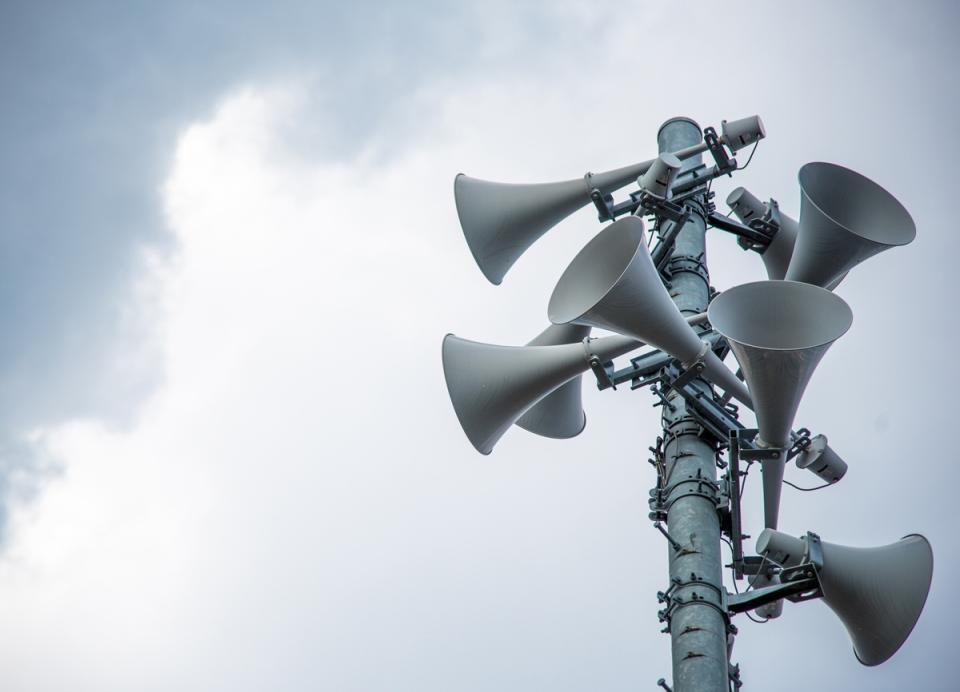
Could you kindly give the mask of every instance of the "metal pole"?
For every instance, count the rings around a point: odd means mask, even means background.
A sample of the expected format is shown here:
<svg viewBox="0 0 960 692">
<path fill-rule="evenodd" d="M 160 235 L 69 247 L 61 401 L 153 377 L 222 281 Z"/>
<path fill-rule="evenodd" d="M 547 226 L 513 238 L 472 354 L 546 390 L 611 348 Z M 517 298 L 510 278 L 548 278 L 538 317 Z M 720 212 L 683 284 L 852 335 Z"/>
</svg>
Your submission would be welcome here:
<svg viewBox="0 0 960 692">
<path fill-rule="evenodd" d="M 669 392 L 663 411 L 664 500 L 668 510 L 667 518 L 668 534 L 681 548 L 668 545 L 671 586 L 666 616 L 668 631 L 671 637 L 673 686 L 674 692 L 724 692 L 729 689 L 727 622 L 722 603 L 722 565 L 719 518 L 716 504 L 718 496 L 715 443 L 699 437 L 700 425 L 686 413 L 685 400 L 675 392 Z M 706 310 L 709 302 L 709 285 L 705 249 L 707 199 L 702 194 L 685 202 L 692 214 L 677 238 L 673 255 L 666 266 L 671 275 L 669 288 L 671 296 L 683 314 L 696 314 Z M 699 143 L 703 139 L 699 125 L 687 118 L 675 118 L 663 123 L 658 134 L 659 152 L 670 152 Z M 684 169 L 701 164 L 701 156 L 686 160 Z M 709 388 L 707 382 L 696 380 L 696 387 Z"/>
</svg>

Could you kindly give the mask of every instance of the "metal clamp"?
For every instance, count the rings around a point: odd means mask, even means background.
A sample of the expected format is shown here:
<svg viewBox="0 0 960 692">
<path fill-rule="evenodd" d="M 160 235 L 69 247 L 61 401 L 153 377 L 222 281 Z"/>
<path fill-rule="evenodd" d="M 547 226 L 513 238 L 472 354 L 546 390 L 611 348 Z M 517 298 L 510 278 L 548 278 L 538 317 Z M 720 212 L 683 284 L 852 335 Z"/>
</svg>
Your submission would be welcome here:
<svg viewBox="0 0 960 692">
<path fill-rule="evenodd" d="M 752 461 L 777 460 L 783 458 L 786 452 L 782 448 L 755 446 L 756 447 L 741 450 L 741 459 Z"/>
<path fill-rule="evenodd" d="M 711 345 L 705 341 L 701 341 L 701 347 L 696 356 L 692 360 L 683 363 L 684 368 L 689 369 L 693 367 L 697 367 L 699 371 L 702 371 L 706 355 L 711 349 Z M 686 383 L 687 382 L 682 382 L 681 386 Z"/>
<path fill-rule="evenodd" d="M 604 195 L 598 188 L 593 188 L 589 190 L 590 198 L 597 210 L 598 214 L 598 220 L 602 222 L 610 220 L 613 220 L 613 198 L 611 194 Z M 585 177 L 589 184 L 590 172 Z"/>
<path fill-rule="evenodd" d="M 726 593 L 726 606 L 729 612 L 734 614 L 751 610 L 784 598 L 794 602 L 800 602 L 824 596 L 819 574 L 823 567 L 822 545 L 818 535 L 808 531 L 806 538 L 807 552 L 805 561 L 797 566 L 783 569 L 779 576 L 781 583 L 738 594 Z"/>
<path fill-rule="evenodd" d="M 734 687 L 735 691 L 739 689 L 744 685 L 740 677 L 740 668 L 739 664 L 730 664 L 728 671 L 729 678 Z"/>
<path fill-rule="evenodd" d="M 611 378 L 612 366 L 608 372 L 607 364 L 601 361 L 599 357 L 590 350 L 589 344 L 593 339 L 590 337 L 585 337 L 582 342 L 587 363 L 597 379 L 599 389 L 611 388 L 616 390 L 616 386 Z"/>
<path fill-rule="evenodd" d="M 799 454 L 808 449 L 811 443 L 811 432 L 806 428 L 800 428 L 795 432 L 793 442 L 789 449 L 787 451 L 786 459 L 788 460 L 792 459 Z"/>
<path fill-rule="evenodd" d="M 698 468 L 697 476 L 693 476 L 673 482 L 658 491 L 663 501 L 664 505 L 668 510 L 673 501 L 669 498 L 678 487 L 685 485 L 694 485 L 696 488 L 689 488 L 683 493 L 682 497 L 695 496 L 699 496 L 710 500 L 716 504 L 720 491 L 718 482 L 702 477 Z M 704 491 L 704 486 L 708 487 L 710 491 Z"/>
<path fill-rule="evenodd" d="M 698 277 L 709 287 L 709 277 L 700 258 L 695 259 L 688 257 L 672 257 L 657 269 L 665 270 L 671 277 L 680 273 L 688 273 L 693 274 Z"/>
<path fill-rule="evenodd" d="M 590 198 L 598 213 L 598 218 L 601 222 L 614 220 L 618 217 L 628 213 L 633 214 L 642 206 L 639 198 L 640 192 L 630 193 L 629 199 L 619 203 L 615 203 L 612 194 L 603 192 L 592 185 L 593 174 L 589 172 L 584 175 L 584 179 Z"/>
<path fill-rule="evenodd" d="M 777 460 L 785 457 L 785 450 L 781 448 L 768 446 L 758 436 L 759 430 L 755 428 L 744 428 L 740 430 L 739 436 L 741 444 L 739 454 L 741 460 L 752 461 Z M 744 445 L 743 442 L 748 442 L 748 445 Z"/>
<path fill-rule="evenodd" d="M 752 250 L 762 253 L 769 246 L 770 238 L 764 231 L 740 223 L 714 211 L 708 214 L 707 221 L 709 225 L 737 236 L 737 242 L 743 249 Z"/>
<path fill-rule="evenodd" d="M 688 606 L 704 605 L 713 608 L 723 617 L 725 622 L 729 622 L 730 612 L 726 602 L 729 596 L 725 591 L 721 589 L 721 600 L 720 604 L 711 601 L 695 592 L 692 593 L 690 600 L 685 600 L 678 596 L 672 596 L 669 603 L 666 608 L 658 611 L 658 621 L 668 623 L 668 631 L 673 615 L 675 611 Z M 706 585 L 705 581 L 702 585 Z"/>
<path fill-rule="evenodd" d="M 666 265 L 672 258 L 673 249 L 677 238 L 689 219 L 691 213 L 690 208 L 678 206 L 658 199 L 657 203 L 661 205 L 658 210 L 669 210 L 669 215 L 665 216 L 673 222 L 672 226 L 661 236 L 658 243 L 651 253 L 651 258 L 658 271 L 662 271 Z M 677 214 L 676 209 L 683 210 Z"/>
<path fill-rule="evenodd" d="M 653 195 L 643 189 L 635 195 L 639 202 L 638 207 L 649 213 L 661 218 L 664 218 L 675 222 L 682 226 L 686 221 L 690 214 L 690 210 L 681 205 L 667 199 Z"/>
<path fill-rule="evenodd" d="M 716 162 L 718 171 L 730 175 L 732 171 L 737 169 L 737 161 L 728 156 L 714 128 L 708 127 L 704 129 L 704 141 L 708 149 Z"/>
<path fill-rule="evenodd" d="M 661 522 L 658 520 L 654 522 L 654 527 L 663 535 L 677 553 L 683 551 L 683 546 L 670 535 L 666 529 L 664 529 Z"/>
<path fill-rule="evenodd" d="M 765 237 L 764 241 L 758 242 L 751 238 L 742 236 L 738 238 L 738 243 L 742 248 L 755 251 L 759 254 L 764 254 L 781 228 L 782 224 L 782 219 L 777 201 L 771 198 L 766 204 L 766 211 L 762 216 L 750 219 L 749 224 L 750 229 Z"/>
</svg>

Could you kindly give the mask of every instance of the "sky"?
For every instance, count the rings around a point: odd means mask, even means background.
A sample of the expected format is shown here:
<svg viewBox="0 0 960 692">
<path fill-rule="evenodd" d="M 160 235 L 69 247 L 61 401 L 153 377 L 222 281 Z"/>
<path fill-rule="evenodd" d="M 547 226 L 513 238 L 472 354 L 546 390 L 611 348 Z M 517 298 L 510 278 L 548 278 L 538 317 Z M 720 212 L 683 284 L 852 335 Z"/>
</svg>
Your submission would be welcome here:
<svg viewBox="0 0 960 692">
<path fill-rule="evenodd" d="M 936 557 L 933 584 L 924 614 L 901 652 L 877 669 L 857 664 L 843 627 L 823 603 L 788 604 L 781 619 L 762 625 L 740 620 L 734 655 L 748 689 L 952 690 L 953 574 L 960 565 L 950 475 L 951 386 L 958 384 L 949 257 L 959 250 L 948 187 L 959 148 L 949 129 L 959 120 L 957 11 L 950 3 L 646 3 L 202 3 L 3 3 L 0 11 L 0 499 L 0 680 L 5 690 L 322 690 L 352 691 L 653 689 L 658 677 L 670 678 L 669 639 L 658 632 L 656 591 L 666 587 L 666 544 L 647 519 L 646 497 L 655 479 L 645 459 L 659 425 L 644 392 L 583 390 L 588 425 L 580 437 L 560 442 L 512 429 L 487 458 L 468 445 L 449 403 L 440 366 L 440 343 L 445 332 L 489 343 L 523 344 L 546 327 L 546 301 L 563 268 L 600 227 L 587 209 L 557 226 L 520 259 L 498 288 L 487 283 L 471 259 L 456 218 L 451 185 L 456 172 L 507 182 L 559 181 L 653 157 L 659 123 L 680 114 L 717 127 L 721 121 L 760 113 L 768 132 L 748 169 L 715 184 L 719 202 L 738 184 L 798 215 L 797 169 L 808 161 L 827 160 L 861 171 L 894 193 L 917 220 L 917 240 L 859 265 L 836 291 L 853 307 L 854 326 L 826 355 L 808 387 L 796 423 L 825 434 L 851 468 L 840 484 L 813 494 L 784 489 L 781 530 L 846 545 L 880 546 L 916 531 L 929 537 Z M 719 232 L 709 231 L 711 282 L 720 289 L 764 277 L 762 262 Z M 746 524 L 760 533 L 760 496 L 748 485 Z M 811 486 L 817 478 L 788 468 L 788 480 Z"/>
</svg>

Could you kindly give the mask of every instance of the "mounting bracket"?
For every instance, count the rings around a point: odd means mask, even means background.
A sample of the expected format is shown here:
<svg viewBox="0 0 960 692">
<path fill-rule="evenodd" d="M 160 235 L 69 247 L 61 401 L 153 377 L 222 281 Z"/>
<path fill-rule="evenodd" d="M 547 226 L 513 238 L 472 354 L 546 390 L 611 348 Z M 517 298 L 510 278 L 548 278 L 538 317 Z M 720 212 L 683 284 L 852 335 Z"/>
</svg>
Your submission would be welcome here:
<svg viewBox="0 0 960 692">
<path fill-rule="evenodd" d="M 613 365 L 611 361 L 604 362 L 595 354 L 590 349 L 590 345 L 591 338 L 587 337 L 582 342 L 587 362 L 597 379 L 599 389 L 611 388 L 616 389 L 616 385 L 612 380 L 610 376 L 613 371 Z"/>
<path fill-rule="evenodd" d="M 715 129 L 711 127 L 704 128 L 704 141 L 708 149 L 716 162 L 718 173 L 730 175 L 737 167 L 736 159 L 729 157 L 718 136 Z"/>
<path fill-rule="evenodd" d="M 749 611 L 784 598 L 794 602 L 799 602 L 824 596 L 818 575 L 823 567 L 822 546 L 818 534 L 808 532 L 806 537 L 807 557 L 803 563 L 794 567 L 784 568 L 779 575 L 781 583 L 738 594 L 726 593 L 726 605 L 728 612 L 732 614 Z"/>
</svg>

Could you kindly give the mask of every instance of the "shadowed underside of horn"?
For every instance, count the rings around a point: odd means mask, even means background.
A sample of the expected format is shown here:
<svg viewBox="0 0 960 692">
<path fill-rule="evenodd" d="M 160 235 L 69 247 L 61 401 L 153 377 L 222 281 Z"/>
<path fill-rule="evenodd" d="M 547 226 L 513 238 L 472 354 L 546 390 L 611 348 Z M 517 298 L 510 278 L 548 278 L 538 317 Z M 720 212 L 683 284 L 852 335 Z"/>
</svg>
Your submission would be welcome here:
<svg viewBox="0 0 960 692">
<path fill-rule="evenodd" d="M 555 439 L 568 439 L 576 436 L 585 428 L 586 417 L 582 407 L 582 397 L 581 393 L 582 377 L 575 377 L 552 392 L 532 407 L 516 421 L 516 425 L 538 435 Z M 579 343 L 589 336 L 591 327 L 579 325 L 551 325 L 526 346 L 544 346 Z"/>
<path fill-rule="evenodd" d="M 844 274 L 861 262 L 884 250 L 912 242 L 916 234 L 915 224 L 909 213 L 895 197 L 875 182 L 849 169 L 830 163 L 814 162 L 803 165 L 798 175 L 801 191 L 801 209 L 798 235 L 792 258 L 785 278 L 826 287 L 837 284 Z"/>
</svg>

